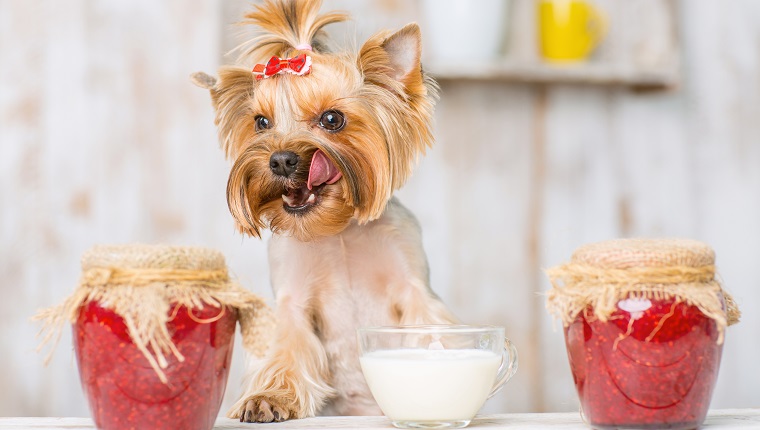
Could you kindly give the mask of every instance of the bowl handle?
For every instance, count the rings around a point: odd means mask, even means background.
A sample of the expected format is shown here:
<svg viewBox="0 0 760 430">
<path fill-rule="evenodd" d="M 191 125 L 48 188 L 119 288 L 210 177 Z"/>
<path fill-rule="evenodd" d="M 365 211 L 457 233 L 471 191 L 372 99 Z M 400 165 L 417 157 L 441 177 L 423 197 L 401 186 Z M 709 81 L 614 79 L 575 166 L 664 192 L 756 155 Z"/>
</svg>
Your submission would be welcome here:
<svg viewBox="0 0 760 430">
<path fill-rule="evenodd" d="M 505 345 L 502 354 L 502 361 L 497 373 L 496 381 L 488 397 L 489 398 L 496 394 L 511 377 L 516 373 L 518 366 L 518 356 L 516 348 L 512 342 L 507 338 L 505 338 Z"/>
</svg>

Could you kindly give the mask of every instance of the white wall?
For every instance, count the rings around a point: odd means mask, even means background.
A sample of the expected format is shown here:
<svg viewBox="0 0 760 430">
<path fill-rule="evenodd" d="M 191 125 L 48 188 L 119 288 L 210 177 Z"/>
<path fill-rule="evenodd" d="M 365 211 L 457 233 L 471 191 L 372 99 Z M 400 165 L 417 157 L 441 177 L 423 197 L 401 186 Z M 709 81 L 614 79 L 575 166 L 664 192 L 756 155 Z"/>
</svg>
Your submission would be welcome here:
<svg viewBox="0 0 760 430">
<path fill-rule="evenodd" d="M 549 287 L 540 269 L 563 262 L 582 243 L 622 236 L 685 236 L 703 240 L 715 247 L 721 276 L 745 313 L 742 322 L 729 330 L 713 407 L 760 407 L 760 372 L 756 371 L 760 333 L 756 262 L 760 257 L 760 5 L 751 0 L 726 2 L 692 0 L 678 4 L 684 81 L 676 92 L 634 92 L 625 89 L 566 85 L 542 86 L 489 82 L 443 81 L 436 128 L 438 141 L 400 196 L 421 220 L 435 288 L 465 321 L 504 325 L 521 352 L 520 372 L 501 394 L 488 402 L 485 412 L 578 410 L 560 330 L 553 331 L 540 294 Z M 27 320 L 37 309 L 60 302 L 76 286 L 80 254 L 95 243 L 156 242 L 209 246 L 221 250 L 244 285 L 269 299 L 264 243 L 235 234 L 224 200 L 227 166 L 217 146 L 208 94 L 190 84 L 186 76 L 195 70 L 215 71 L 229 42 L 230 23 L 247 1 L 110 1 L 0 0 L 0 298 L 0 415 L 87 416 L 68 335 L 64 335 L 52 363 L 44 368 L 34 338 L 37 327 Z M 380 26 L 398 27 L 418 18 L 416 4 L 397 0 L 354 2 L 332 0 L 326 6 L 352 9 L 362 38 Z M 243 356 L 236 354 L 225 406 L 236 396 Z"/>
</svg>

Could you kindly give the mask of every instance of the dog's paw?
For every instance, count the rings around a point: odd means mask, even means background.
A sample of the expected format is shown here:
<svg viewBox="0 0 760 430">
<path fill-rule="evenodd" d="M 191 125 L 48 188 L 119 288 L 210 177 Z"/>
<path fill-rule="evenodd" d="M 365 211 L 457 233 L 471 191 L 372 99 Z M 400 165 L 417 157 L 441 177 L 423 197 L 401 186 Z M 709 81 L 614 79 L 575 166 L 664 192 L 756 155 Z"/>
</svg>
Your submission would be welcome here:
<svg viewBox="0 0 760 430">
<path fill-rule="evenodd" d="M 235 415 L 239 415 L 240 422 L 247 422 L 251 423 L 256 422 L 264 423 L 275 422 L 280 422 L 292 418 L 296 418 L 298 414 L 292 407 L 293 402 L 288 400 L 262 395 L 251 395 L 242 401 L 242 405 Z"/>
</svg>

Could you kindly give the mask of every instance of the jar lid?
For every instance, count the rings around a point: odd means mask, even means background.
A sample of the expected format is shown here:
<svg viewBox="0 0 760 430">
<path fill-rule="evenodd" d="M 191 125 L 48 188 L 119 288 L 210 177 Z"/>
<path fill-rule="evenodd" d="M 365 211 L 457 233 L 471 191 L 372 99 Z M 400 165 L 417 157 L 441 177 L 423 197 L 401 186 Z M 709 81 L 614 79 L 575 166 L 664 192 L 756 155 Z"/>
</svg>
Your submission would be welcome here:
<svg viewBox="0 0 760 430">
<path fill-rule="evenodd" d="M 572 254 L 570 262 L 546 270 L 553 287 L 547 294 L 547 309 L 562 320 L 565 326 L 573 322 L 580 312 L 590 308 L 596 318 L 606 322 L 617 309 L 618 302 L 629 298 L 672 299 L 695 306 L 706 316 L 716 321 L 722 342 L 724 328 L 738 321 L 740 313 L 734 301 L 715 277 L 715 254 L 711 247 L 699 241 L 687 239 L 648 239 L 635 238 L 611 240 L 583 245 Z"/>
<path fill-rule="evenodd" d="M 243 288 L 229 277 L 223 254 L 209 248 L 140 244 L 126 245 L 97 245 L 84 253 L 82 259 L 82 272 L 77 289 L 60 305 L 41 311 L 35 318 L 44 321 L 42 345 L 59 337 L 63 325 L 66 321 L 75 322 L 82 306 L 93 301 L 119 315 L 128 327 L 131 340 L 142 352 L 162 382 L 168 382 L 163 370 L 167 365 L 166 355 L 172 354 L 182 361 L 182 355 L 174 345 L 170 333 L 166 329 L 172 310 L 184 305 L 188 310 L 202 308 L 207 305 L 218 308 L 223 312 L 225 308 L 235 309 L 240 322 L 244 349 L 261 358 L 268 348 L 275 323 L 271 310 L 260 297 Z"/>
<path fill-rule="evenodd" d="M 81 261 L 82 271 L 98 268 L 145 269 L 172 269 L 205 271 L 210 270 L 226 270 L 225 257 L 218 251 L 209 248 L 186 246 L 177 246 L 146 244 L 131 244 L 127 245 L 97 245 L 91 248 L 83 254 Z"/>
<path fill-rule="evenodd" d="M 695 268 L 713 266 L 715 262 L 715 253 L 709 245 L 699 241 L 688 239 L 657 239 L 625 238 L 587 244 L 582 246 L 575 250 L 570 260 L 576 264 L 583 264 L 599 268 L 620 269 L 627 269 L 635 267 L 658 267 L 679 266 Z"/>
</svg>

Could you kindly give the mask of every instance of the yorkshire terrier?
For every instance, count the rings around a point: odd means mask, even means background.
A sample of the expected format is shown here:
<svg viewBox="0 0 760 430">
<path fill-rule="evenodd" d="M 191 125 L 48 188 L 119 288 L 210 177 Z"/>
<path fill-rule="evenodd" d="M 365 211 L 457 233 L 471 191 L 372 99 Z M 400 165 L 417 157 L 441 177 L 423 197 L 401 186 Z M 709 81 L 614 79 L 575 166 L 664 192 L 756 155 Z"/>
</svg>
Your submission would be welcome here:
<svg viewBox="0 0 760 430">
<path fill-rule="evenodd" d="M 226 190 L 229 209 L 241 233 L 261 238 L 261 229 L 270 228 L 269 259 L 278 326 L 270 352 L 261 360 L 251 360 L 243 395 L 227 415 L 248 422 L 269 422 L 320 415 L 382 415 L 362 377 L 358 356 L 356 328 L 367 326 L 454 323 L 456 319 L 429 287 L 429 273 L 417 220 L 392 194 L 405 183 L 418 159 L 433 142 L 431 123 L 438 86 L 421 68 L 421 29 L 412 23 L 395 32 L 382 31 L 367 40 L 357 54 L 333 52 L 322 27 L 348 19 L 344 13 L 319 14 L 321 0 L 267 0 L 246 15 L 247 23 L 259 26 L 261 33 L 244 47 L 240 63 L 256 66 L 221 66 L 217 78 L 199 72 L 192 76 L 194 83 L 210 91 L 220 143 L 232 165 Z"/>
</svg>

